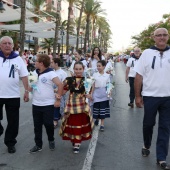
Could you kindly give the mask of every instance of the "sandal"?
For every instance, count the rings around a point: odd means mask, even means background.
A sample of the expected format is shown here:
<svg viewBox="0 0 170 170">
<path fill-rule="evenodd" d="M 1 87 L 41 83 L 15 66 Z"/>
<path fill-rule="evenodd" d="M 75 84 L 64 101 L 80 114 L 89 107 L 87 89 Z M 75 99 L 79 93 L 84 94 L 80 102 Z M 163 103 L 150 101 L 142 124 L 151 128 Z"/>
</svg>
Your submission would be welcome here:
<svg viewBox="0 0 170 170">
<path fill-rule="evenodd" d="M 159 165 L 162 169 L 166 170 L 170 170 L 170 168 L 165 161 L 163 162 L 161 162 L 157 160 L 157 165 Z"/>
</svg>

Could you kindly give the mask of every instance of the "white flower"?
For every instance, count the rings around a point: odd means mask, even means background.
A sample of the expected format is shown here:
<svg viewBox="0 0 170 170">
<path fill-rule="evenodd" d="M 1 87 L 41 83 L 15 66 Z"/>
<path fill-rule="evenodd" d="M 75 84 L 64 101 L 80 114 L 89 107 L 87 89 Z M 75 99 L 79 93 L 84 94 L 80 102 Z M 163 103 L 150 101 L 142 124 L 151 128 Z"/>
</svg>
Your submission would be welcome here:
<svg viewBox="0 0 170 170">
<path fill-rule="evenodd" d="M 28 75 L 29 84 L 31 85 L 36 84 L 38 80 L 38 76 L 34 74 L 31 72 L 30 73 L 29 77 Z"/>
</svg>

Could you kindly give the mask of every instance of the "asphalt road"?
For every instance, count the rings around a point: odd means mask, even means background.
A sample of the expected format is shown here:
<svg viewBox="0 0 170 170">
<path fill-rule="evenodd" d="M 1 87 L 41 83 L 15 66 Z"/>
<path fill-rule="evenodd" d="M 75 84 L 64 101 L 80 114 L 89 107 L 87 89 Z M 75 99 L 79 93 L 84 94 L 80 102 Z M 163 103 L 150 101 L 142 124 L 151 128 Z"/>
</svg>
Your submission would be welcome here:
<svg viewBox="0 0 170 170">
<path fill-rule="evenodd" d="M 151 149 L 151 155 L 147 158 L 143 158 L 141 155 L 141 149 L 143 145 L 142 138 L 142 128 L 143 110 L 135 107 L 133 109 L 128 107 L 127 105 L 129 101 L 129 85 L 125 81 L 125 65 L 122 63 L 116 63 L 116 68 L 115 87 L 113 97 L 113 101 L 111 105 L 111 118 L 105 120 L 105 131 L 98 134 L 97 143 L 93 159 L 91 166 L 91 170 L 157 170 L 161 169 L 156 164 L 156 160 L 155 147 L 157 131 L 157 126 L 155 127 L 153 139 L 153 143 Z M 20 127 L 19 134 L 17 138 L 18 142 L 16 145 L 17 150 L 15 154 L 9 154 L 6 147 L 3 142 L 4 134 L 0 138 L 0 170 L 82 170 L 88 149 L 91 141 L 82 142 L 80 153 L 78 154 L 73 154 L 71 143 L 67 141 L 62 141 L 58 134 L 58 127 L 55 131 L 55 135 L 56 147 L 55 151 L 50 151 L 49 149 L 47 137 L 44 128 L 43 135 L 43 149 L 41 153 L 29 154 L 29 150 L 34 146 L 34 137 L 31 101 L 27 103 L 21 102 L 20 117 Z M 4 114 L 4 119 L 1 124 L 6 128 L 6 122 L 5 111 Z M 23 89 L 22 84 L 21 86 L 21 92 Z M 167 161 L 170 162 L 169 156 Z M 85 167 L 84 170 L 89 169 Z"/>
</svg>

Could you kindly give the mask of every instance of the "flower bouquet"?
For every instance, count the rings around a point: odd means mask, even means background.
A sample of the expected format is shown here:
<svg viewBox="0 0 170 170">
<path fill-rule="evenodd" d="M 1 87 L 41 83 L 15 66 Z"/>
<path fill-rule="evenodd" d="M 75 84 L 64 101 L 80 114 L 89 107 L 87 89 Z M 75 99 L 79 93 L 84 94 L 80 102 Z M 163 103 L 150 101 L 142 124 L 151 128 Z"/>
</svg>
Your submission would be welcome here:
<svg viewBox="0 0 170 170">
<path fill-rule="evenodd" d="M 113 88 L 114 88 L 113 84 L 110 82 L 110 78 L 109 80 L 106 84 L 106 92 L 109 98 L 111 97 L 111 93 Z"/>
<path fill-rule="evenodd" d="M 94 82 L 94 78 L 92 77 L 88 78 L 86 77 L 86 73 L 85 71 L 85 76 L 84 85 L 86 94 L 90 94 L 89 93 Z M 86 103 L 88 103 L 88 99 L 86 97 Z"/>
<path fill-rule="evenodd" d="M 32 73 L 34 72 L 30 72 L 30 75 L 28 77 L 30 87 L 34 90 L 32 91 L 37 90 L 38 92 L 39 94 L 40 92 L 37 86 L 38 76 L 39 75 Z"/>
<path fill-rule="evenodd" d="M 109 74 L 115 75 L 115 72 L 113 67 L 112 66 L 108 66 L 105 71 L 107 72 L 105 73 L 111 73 Z"/>
</svg>

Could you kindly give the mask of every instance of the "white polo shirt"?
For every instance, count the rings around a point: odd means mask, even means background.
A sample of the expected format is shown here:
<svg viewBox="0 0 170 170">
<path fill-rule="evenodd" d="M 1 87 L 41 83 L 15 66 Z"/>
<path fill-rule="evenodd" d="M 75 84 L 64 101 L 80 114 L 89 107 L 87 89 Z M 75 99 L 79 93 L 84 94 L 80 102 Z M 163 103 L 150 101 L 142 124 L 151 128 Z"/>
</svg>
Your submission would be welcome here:
<svg viewBox="0 0 170 170">
<path fill-rule="evenodd" d="M 130 67 L 130 68 L 129 72 L 128 77 L 135 77 L 136 75 L 136 70 L 135 72 L 134 67 L 137 63 L 139 59 L 136 59 L 132 57 L 130 58 L 129 58 L 127 63 L 126 66 L 129 67 Z"/>
<path fill-rule="evenodd" d="M 54 105 L 55 101 L 55 95 L 53 87 L 53 78 L 57 77 L 55 72 L 54 71 L 51 71 L 47 72 L 42 74 L 41 73 L 39 77 L 36 85 L 37 85 L 38 90 L 34 90 L 33 93 L 33 95 L 32 104 L 37 106 L 41 106 Z"/>
<path fill-rule="evenodd" d="M 23 77 L 28 76 L 28 72 L 26 66 L 23 61 L 23 60 L 19 55 L 18 57 L 11 59 L 7 59 L 3 62 L 4 59 L 1 56 L 0 59 L 0 98 L 16 98 L 20 97 L 20 77 Z"/>
<path fill-rule="evenodd" d="M 95 87 L 106 87 L 106 85 L 110 78 L 110 75 L 106 73 L 102 74 L 101 74 L 98 72 L 93 74 L 93 78 L 95 79 Z"/>
<path fill-rule="evenodd" d="M 165 97 L 170 96 L 170 50 L 168 50 L 163 52 L 163 56 L 161 59 L 160 54 L 160 52 L 156 50 L 151 49 L 147 49 L 146 51 L 145 49 L 134 69 L 138 74 L 142 75 L 143 79 L 143 86 L 142 95 L 145 96 L 161 97 Z"/>
<path fill-rule="evenodd" d="M 60 68 L 61 69 L 55 70 L 54 71 L 61 82 L 63 82 L 66 78 L 67 77 L 68 77 L 66 72 Z"/>
</svg>

